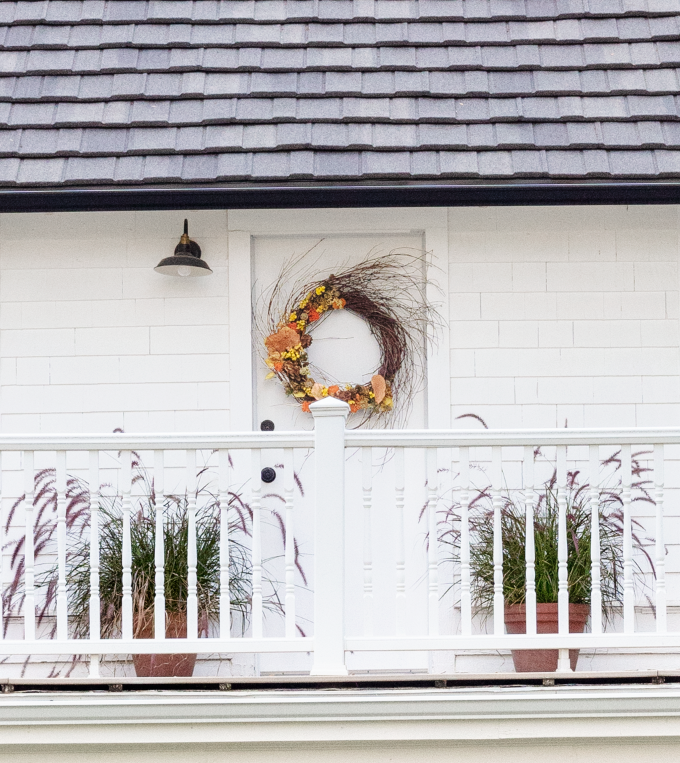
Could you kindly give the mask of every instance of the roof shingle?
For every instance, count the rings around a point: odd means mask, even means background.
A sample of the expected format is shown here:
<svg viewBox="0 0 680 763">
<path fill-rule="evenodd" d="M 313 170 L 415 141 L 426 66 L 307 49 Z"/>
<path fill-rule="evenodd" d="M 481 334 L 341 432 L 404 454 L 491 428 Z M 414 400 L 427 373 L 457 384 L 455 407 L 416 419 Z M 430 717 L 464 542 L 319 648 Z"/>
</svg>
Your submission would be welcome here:
<svg viewBox="0 0 680 763">
<path fill-rule="evenodd" d="M 680 0 L 382 0 L 50 0 L 6 0 L 0 4 L 0 186 L 208 182 L 216 180 L 398 178 L 477 178 L 680 177 L 680 39 Z"/>
</svg>

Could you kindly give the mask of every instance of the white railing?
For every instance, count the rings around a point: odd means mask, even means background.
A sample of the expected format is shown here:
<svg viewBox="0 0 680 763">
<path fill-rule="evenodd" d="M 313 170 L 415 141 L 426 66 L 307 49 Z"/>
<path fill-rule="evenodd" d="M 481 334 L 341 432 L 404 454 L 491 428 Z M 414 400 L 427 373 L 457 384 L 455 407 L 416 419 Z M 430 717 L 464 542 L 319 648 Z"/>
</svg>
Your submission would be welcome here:
<svg viewBox="0 0 680 763">
<path fill-rule="evenodd" d="M 3 506 L 20 502 L 5 536 L 1 574 L 6 594 L 13 567 L 23 554 L 21 614 L 3 624 L 0 656 L 87 655 L 91 676 L 99 675 L 100 656 L 115 654 L 310 653 L 312 675 L 346 675 L 347 652 L 382 653 L 524 649 L 558 649 L 560 670 L 569 670 L 569 649 L 630 648 L 680 650 L 680 632 L 668 630 L 666 583 L 667 547 L 664 537 L 664 516 L 677 516 L 680 434 L 678 429 L 473 431 L 345 430 L 347 405 L 328 398 L 313 405 L 315 432 L 142 435 L 1 435 Z M 197 473 L 215 476 L 210 492 L 220 512 L 219 615 L 200 637 L 197 580 Z M 186 495 L 188 523 L 186 599 L 187 638 L 165 638 L 164 512 L 172 495 Z M 72 638 L 68 572 L 68 483 L 76 477 L 89 487 L 89 633 Z M 552 478 L 558 519 L 558 633 L 537 634 L 534 535 L 547 480 Z M 117 636 L 100 637 L 100 541 L 103 483 L 119 498 L 122 518 L 122 615 Z M 155 525 L 155 589 L 153 638 L 135 638 L 131 522 L 139 499 L 151 500 Z M 567 527 L 573 492 L 580 487 L 579 499 L 591 514 L 590 583 L 591 616 L 586 633 L 569 633 L 569 565 Z M 526 635 L 505 633 L 502 518 L 509 503 L 522 509 L 526 536 Z M 45 496 L 36 494 L 36 474 L 53 469 L 56 590 L 49 637 L 36 623 L 43 593 L 36 585 L 36 512 Z M 252 514 L 248 528 L 251 579 L 248 619 L 235 629 L 230 597 L 230 509 L 236 492 Z M 611 606 L 605 619 L 599 542 L 602 500 L 614 500 L 621 512 L 621 606 Z M 484 501 L 493 539 L 489 610 L 484 617 L 476 599 L 474 520 Z M 261 467 L 276 464 L 282 471 L 275 515 L 266 507 L 273 498 L 260 479 Z M 277 572 L 266 575 L 272 545 L 271 515 L 281 527 Z M 144 461 L 153 477 L 153 495 L 146 494 L 132 472 Z M 277 594 L 278 612 L 267 619 L 264 603 L 273 590 Z M 311 584 L 303 586 L 298 568 L 298 545 L 305 546 L 302 565 Z M 301 463 L 314 479 L 298 490 Z M 652 539 L 642 549 L 635 527 Z M 21 555 L 10 554 L 20 538 Z M 635 585 L 640 581 L 646 588 L 642 598 Z"/>
</svg>

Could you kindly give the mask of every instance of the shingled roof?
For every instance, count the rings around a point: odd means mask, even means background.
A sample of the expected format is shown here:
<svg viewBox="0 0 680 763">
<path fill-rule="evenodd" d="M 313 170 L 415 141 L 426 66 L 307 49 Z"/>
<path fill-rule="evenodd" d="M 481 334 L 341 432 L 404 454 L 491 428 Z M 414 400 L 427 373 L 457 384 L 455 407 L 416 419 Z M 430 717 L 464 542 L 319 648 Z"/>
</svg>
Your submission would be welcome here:
<svg viewBox="0 0 680 763">
<path fill-rule="evenodd" d="M 2 0 L 0 8 L 0 187 L 203 183 L 225 181 L 443 179 L 680 179 L 680 0 L 106 0 Z"/>
</svg>

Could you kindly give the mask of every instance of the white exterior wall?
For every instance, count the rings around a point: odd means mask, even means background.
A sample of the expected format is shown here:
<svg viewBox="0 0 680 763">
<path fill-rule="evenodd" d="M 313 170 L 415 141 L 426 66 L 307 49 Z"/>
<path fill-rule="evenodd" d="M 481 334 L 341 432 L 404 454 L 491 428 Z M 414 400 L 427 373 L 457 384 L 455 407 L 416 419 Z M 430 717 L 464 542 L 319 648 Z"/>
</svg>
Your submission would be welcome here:
<svg viewBox="0 0 680 763">
<path fill-rule="evenodd" d="M 230 429 L 228 262 L 229 237 L 243 234 L 228 230 L 226 211 L 11 214 L 0 215 L 0 428 L 4 431 L 171 431 Z M 492 427 L 631 426 L 680 423 L 680 384 L 678 380 L 678 211 L 676 207 L 461 208 L 448 210 L 449 304 L 442 308 L 450 317 L 452 419 L 455 426 L 476 426 L 470 419 L 456 420 L 463 413 L 477 413 Z M 190 219 L 190 233 L 200 244 L 215 275 L 202 279 L 173 279 L 154 274 L 153 265 L 174 250 L 185 214 Z M 339 230 L 370 229 L 372 215 L 380 227 L 397 224 L 400 217 L 377 210 L 305 212 Z M 271 220 L 271 211 L 247 213 L 251 223 Z M 298 211 L 274 213 L 281 219 L 301 217 Z M 249 316 L 243 315 L 243 333 L 248 333 Z M 419 214 L 409 209 L 410 222 Z"/>
<path fill-rule="evenodd" d="M 470 419 L 456 420 L 457 416 L 472 412 L 482 416 L 490 427 L 573 427 L 677 425 L 680 421 L 680 385 L 678 377 L 678 226 L 677 207 L 630 207 L 492 208 L 451 209 L 449 213 L 449 247 L 450 321 L 453 420 L 461 427 L 476 426 Z"/>
<path fill-rule="evenodd" d="M 258 231 L 287 237 L 375 232 L 420 233 L 435 251 L 446 285 L 442 310 L 450 319 L 433 368 L 446 369 L 446 348 L 450 347 L 450 373 L 430 374 L 427 405 L 433 426 L 443 420 L 442 399 L 455 427 L 479 427 L 473 420 L 456 418 L 469 412 L 483 417 L 490 427 L 628 426 L 680 425 L 680 381 L 678 373 L 678 207 L 471 208 L 443 210 L 315 210 L 231 212 L 219 211 L 0 215 L 0 429 L 5 432 L 76 432 L 211 431 L 242 427 L 253 418 L 242 402 L 252 389 L 247 377 L 250 310 L 236 305 L 248 292 L 249 234 Z M 159 260 L 174 251 L 185 215 L 215 275 L 200 279 L 167 278 L 152 271 Z M 461 670 L 510 670 L 509 657 L 471 655 L 458 661 Z M 583 654 L 583 668 L 632 667 L 629 655 L 610 654 L 605 661 Z M 677 614 L 676 563 L 669 558 L 668 577 L 671 614 Z M 675 553 L 677 515 L 668 507 L 668 546 Z M 658 664 L 655 656 L 637 659 L 636 665 Z M 675 657 L 667 656 L 662 664 L 676 666 Z M 230 357 L 229 342 L 242 348 Z M 243 323 L 229 326 L 230 313 Z"/>
<path fill-rule="evenodd" d="M 0 224 L 0 426 L 4 432 L 109 432 L 118 427 L 130 432 L 220 430 L 229 429 L 227 273 L 227 214 L 222 211 L 190 211 L 190 235 L 198 240 L 215 275 L 206 278 L 182 279 L 160 276 L 152 270 L 161 258 L 172 254 L 181 233 L 185 212 L 172 212 L 33 214 L 1 215 Z"/>
</svg>

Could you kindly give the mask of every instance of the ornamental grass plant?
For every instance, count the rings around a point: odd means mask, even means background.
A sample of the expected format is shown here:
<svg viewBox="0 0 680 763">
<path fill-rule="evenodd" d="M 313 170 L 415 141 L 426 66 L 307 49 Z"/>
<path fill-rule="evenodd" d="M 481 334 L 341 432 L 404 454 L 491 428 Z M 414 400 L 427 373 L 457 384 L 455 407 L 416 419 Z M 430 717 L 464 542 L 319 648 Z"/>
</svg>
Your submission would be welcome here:
<svg viewBox="0 0 680 763">
<path fill-rule="evenodd" d="M 164 507 L 164 587 L 166 613 L 185 615 L 187 606 L 189 501 L 187 494 L 158 496 L 154 484 L 138 455 L 133 453 L 132 469 L 133 503 L 130 521 L 133 618 L 135 637 L 143 637 L 154 622 L 155 572 L 156 501 Z M 66 485 L 66 576 L 70 638 L 90 637 L 90 486 L 80 478 L 68 474 Z M 200 636 L 207 636 L 219 618 L 220 578 L 220 505 L 218 495 L 211 490 L 214 476 L 207 467 L 199 470 L 196 503 L 197 592 Z M 121 493 L 108 485 L 102 485 L 98 492 L 99 579 L 101 638 L 117 638 L 121 635 L 123 514 Z M 56 635 L 56 607 L 58 568 L 55 559 L 57 540 L 57 495 L 55 469 L 43 469 L 35 475 L 35 551 L 37 622 L 48 638 Z M 248 539 L 252 531 L 252 510 L 239 491 L 229 491 L 228 496 L 229 583 L 232 624 L 243 632 L 247 629 L 252 606 L 252 566 Z M 3 594 L 5 632 L 11 619 L 23 611 L 25 595 L 25 538 L 22 534 L 7 544 L 11 551 L 13 578 Z M 263 565 L 264 609 L 279 614 L 283 611 L 275 579 L 269 575 L 266 560 Z M 15 514 L 24 499 L 22 495 L 14 504 L 6 521 L 5 534 L 9 532 Z M 296 547 L 295 563 L 306 585 L 306 580 Z M 273 511 L 276 526 L 285 531 L 281 515 Z"/>
<path fill-rule="evenodd" d="M 624 524 L 620 451 L 600 463 L 603 471 L 610 476 L 610 484 L 599 490 L 600 583 L 603 612 L 608 620 L 623 603 L 623 535 Z M 590 486 L 577 469 L 566 474 L 567 579 L 570 603 L 591 605 L 592 589 L 591 558 L 592 534 L 592 515 L 590 503 Z M 538 450 L 534 457 L 552 469 L 552 474 L 535 490 L 534 501 L 535 588 L 537 604 L 553 604 L 558 602 L 558 532 L 559 512 L 556 468 Z M 484 617 L 492 612 L 494 595 L 494 514 L 490 487 L 486 486 L 472 491 L 469 509 L 471 592 L 473 605 Z M 522 491 L 504 488 L 502 492 L 501 523 L 503 554 L 503 593 L 505 605 L 525 604 L 526 598 L 526 511 Z M 460 564 L 460 502 L 455 502 L 446 508 L 438 525 L 440 539 L 450 550 L 448 561 Z M 632 542 L 634 553 L 634 582 L 639 589 L 645 589 L 645 570 L 654 572 L 654 565 L 646 549 L 654 540 L 642 536 L 644 528 L 638 520 L 632 519 Z M 648 470 L 642 459 L 645 453 L 633 453 L 631 505 L 655 504 L 649 492 Z"/>
</svg>

